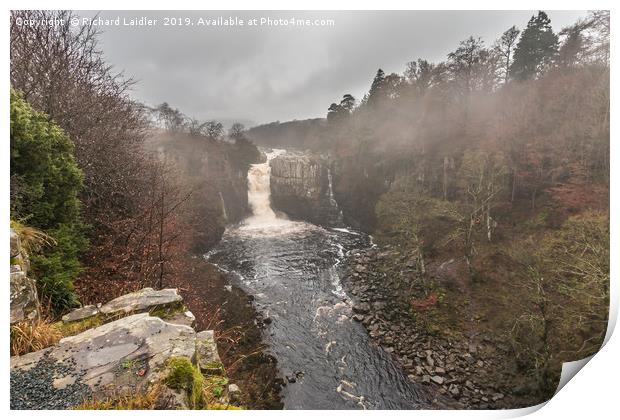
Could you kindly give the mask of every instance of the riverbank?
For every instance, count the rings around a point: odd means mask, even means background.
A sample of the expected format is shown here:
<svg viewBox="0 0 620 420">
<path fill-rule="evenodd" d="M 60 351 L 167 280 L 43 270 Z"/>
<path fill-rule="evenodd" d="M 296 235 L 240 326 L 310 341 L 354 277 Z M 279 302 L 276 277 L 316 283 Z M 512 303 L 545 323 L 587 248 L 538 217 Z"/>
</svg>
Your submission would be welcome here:
<svg viewBox="0 0 620 420">
<path fill-rule="evenodd" d="M 520 376 L 514 368 L 507 344 L 498 334 L 480 333 L 469 325 L 479 320 L 473 319 L 454 319 L 457 310 L 449 307 L 463 302 L 445 302 L 445 297 L 432 294 L 425 299 L 408 300 L 414 290 L 426 287 L 416 270 L 417 263 L 394 247 L 386 247 L 351 251 L 345 262 L 343 285 L 354 302 L 354 319 L 363 325 L 374 342 L 388 352 L 404 371 L 411 382 L 433 389 L 456 404 L 446 408 L 483 409 L 501 409 L 527 407 L 544 401 L 534 391 L 525 378 Z"/>
<path fill-rule="evenodd" d="M 162 287 L 176 287 L 184 298 L 187 306 L 195 316 L 197 330 L 214 330 L 221 359 L 228 376 L 239 386 L 242 392 L 240 399 L 242 406 L 252 409 L 281 409 L 280 390 L 281 380 L 278 375 L 276 360 L 262 351 L 265 347 L 261 329 L 261 317 L 252 304 L 253 297 L 231 284 L 224 273 L 198 255 L 188 255 L 177 261 L 178 275 Z M 100 283 L 92 284 L 78 283 L 78 291 L 84 304 L 96 304 L 139 289 L 141 285 L 134 282 L 116 281 L 104 287 L 94 287 Z"/>
<path fill-rule="evenodd" d="M 277 360 L 263 352 L 265 348 L 262 336 L 262 318 L 253 305 L 254 298 L 239 288 L 231 284 L 226 274 L 199 256 L 189 257 L 191 263 L 187 264 L 183 275 L 175 286 L 185 298 L 187 305 L 195 316 L 198 330 L 211 329 L 215 331 L 219 352 L 227 374 L 240 388 L 242 393 L 240 398 L 242 405 L 250 409 L 281 409 L 280 390 L 282 382 L 278 375 Z"/>
</svg>

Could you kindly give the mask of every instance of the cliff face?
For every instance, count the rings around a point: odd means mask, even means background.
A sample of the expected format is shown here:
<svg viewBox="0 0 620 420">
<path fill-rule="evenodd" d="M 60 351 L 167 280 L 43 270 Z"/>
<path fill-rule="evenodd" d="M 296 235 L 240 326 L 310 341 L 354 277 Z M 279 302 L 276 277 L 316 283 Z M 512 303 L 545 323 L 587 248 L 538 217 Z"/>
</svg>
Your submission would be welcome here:
<svg viewBox="0 0 620 420">
<path fill-rule="evenodd" d="M 393 169 L 388 165 L 371 160 L 364 161 L 354 157 L 342 157 L 334 161 L 333 179 L 333 188 L 335 197 L 344 214 L 344 220 L 347 225 L 369 233 L 373 232 L 376 226 L 375 206 L 380 196 L 388 190 L 391 182 Z"/>
<path fill-rule="evenodd" d="M 376 162 L 362 162 L 353 158 L 341 158 L 334 160 L 318 155 L 310 153 L 287 152 L 271 160 L 271 204 L 274 209 L 285 213 L 294 219 L 299 219 L 325 226 L 339 226 L 346 225 L 371 233 L 376 225 L 375 205 L 379 197 L 388 190 L 392 175 L 392 169 Z"/>
<path fill-rule="evenodd" d="M 271 168 L 271 204 L 274 209 L 285 213 L 293 219 L 300 219 L 324 226 L 342 226 L 342 214 L 333 195 L 330 169 L 328 160 L 320 157 L 306 154 L 286 153 L 271 160 L 270 164 Z"/>
<path fill-rule="evenodd" d="M 188 222 L 192 227 L 193 249 L 195 253 L 203 253 L 219 241 L 227 224 L 238 222 L 248 215 L 247 186 L 247 171 L 250 165 L 261 161 L 261 154 L 253 144 L 247 141 L 239 141 L 233 144 L 184 134 L 157 133 L 151 138 L 149 146 L 165 161 L 173 164 L 183 185 L 192 192 L 187 204 Z"/>
</svg>

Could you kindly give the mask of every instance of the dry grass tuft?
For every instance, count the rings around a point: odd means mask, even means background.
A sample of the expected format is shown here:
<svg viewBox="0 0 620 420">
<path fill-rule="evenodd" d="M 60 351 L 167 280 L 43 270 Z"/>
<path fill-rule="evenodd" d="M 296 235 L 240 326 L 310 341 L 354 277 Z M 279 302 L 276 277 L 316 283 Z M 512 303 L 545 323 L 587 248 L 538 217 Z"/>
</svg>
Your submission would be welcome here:
<svg viewBox="0 0 620 420">
<path fill-rule="evenodd" d="M 37 252 L 43 247 L 56 245 L 56 240 L 44 232 L 36 228 L 29 226 L 17 221 L 11 220 L 10 223 L 10 227 L 16 232 L 19 237 L 22 249 L 26 252 L 27 255 L 32 255 Z"/>
<path fill-rule="evenodd" d="M 75 410 L 144 410 L 167 409 L 167 404 L 162 397 L 162 388 L 158 383 L 149 389 L 146 393 L 139 393 L 102 399 L 92 399 L 86 400 L 81 404 L 73 408 Z"/>
<path fill-rule="evenodd" d="M 30 322 L 20 322 L 10 327 L 10 350 L 11 356 L 20 355 L 40 350 L 51 346 L 57 343 L 63 336 L 62 332 L 56 325 L 45 319 L 42 319 Z"/>
</svg>

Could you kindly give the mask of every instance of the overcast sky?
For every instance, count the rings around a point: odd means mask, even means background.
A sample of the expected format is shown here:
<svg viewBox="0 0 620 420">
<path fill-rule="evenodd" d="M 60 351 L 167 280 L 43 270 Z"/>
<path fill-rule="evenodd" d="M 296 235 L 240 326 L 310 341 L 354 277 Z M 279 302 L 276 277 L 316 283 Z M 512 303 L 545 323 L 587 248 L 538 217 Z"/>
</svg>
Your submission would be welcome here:
<svg viewBox="0 0 620 420">
<path fill-rule="evenodd" d="M 480 36 L 489 45 L 505 30 L 514 24 L 523 29 L 534 11 L 484 11 L 338 12 L 238 12 L 209 11 L 195 12 L 146 12 L 109 11 L 99 13 L 103 19 L 121 18 L 121 26 L 114 23 L 102 27 L 101 46 L 107 61 L 139 81 L 132 92 L 135 98 L 150 105 L 166 101 L 186 114 L 202 120 L 217 119 L 225 121 L 239 120 L 263 123 L 325 116 L 329 104 L 338 100 L 346 92 L 360 99 L 368 89 L 377 69 L 382 68 L 386 73 L 403 71 L 407 62 L 420 57 L 436 62 L 440 61 L 469 35 Z M 274 18 L 333 19 L 334 26 L 315 27 L 248 25 L 248 19 Z M 585 11 L 548 11 L 555 32 L 586 15 Z M 211 19 L 219 17 L 244 19 L 245 26 L 200 26 L 198 18 Z M 158 20 L 153 27 L 123 26 L 123 21 L 142 16 Z M 192 26 L 164 26 L 164 17 L 179 17 Z M 81 17 L 92 17 L 95 12 L 78 12 Z"/>
</svg>

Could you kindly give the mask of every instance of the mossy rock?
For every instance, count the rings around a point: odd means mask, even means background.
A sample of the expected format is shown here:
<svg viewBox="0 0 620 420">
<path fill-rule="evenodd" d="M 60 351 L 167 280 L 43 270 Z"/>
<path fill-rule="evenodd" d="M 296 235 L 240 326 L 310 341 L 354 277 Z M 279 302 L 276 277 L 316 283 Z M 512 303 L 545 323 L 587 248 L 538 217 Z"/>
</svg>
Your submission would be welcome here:
<svg viewBox="0 0 620 420">
<path fill-rule="evenodd" d="M 216 342 L 215 341 L 214 332 L 210 330 L 207 330 L 197 333 L 196 340 L 196 362 L 202 372 L 206 374 L 217 375 L 224 373 L 223 365 L 219 356 Z"/>
<path fill-rule="evenodd" d="M 93 305 L 89 305 L 75 310 L 63 316 L 56 326 L 61 330 L 64 337 L 75 335 L 87 330 L 130 315 L 148 310 L 149 315 L 160 318 L 165 321 L 178 325 L 186 325 L 192 327 L 196 317 L 188 311 L 176 289 L 165 289 L 161 291 L 156 291 L 150 288 L 146 288 L 139 291 L 121 296 L 100 307 Z"/>
<path fill-rule="evenodd" d="M 168 373 L 163 382 L 172 389 L 185 391 L 187 396 L 190 409 L 203 409 L 207 407 L 207 403 L 204 391 L 204 383 L 205 379 L 197 366 L 193 365 L 190 359 L 183 357 L 173 357 L 168 360 Z"/>
<path fill-rule="evenodd" d="M 108 319 L 101 314 L 97 314 L 97 315 L 87 318 L 71 322 L 59 321 L 54 324 L 62 333 L 63 337 L 67 337 L 76 335 L 81 333 L 87 330 L 98 327 L 108 322 L 112 321 L 112 319 Z"/>
<path fill-rule="evenodd" d="M 191 409 L 240 409 L 240 407 L 233 405 L 229 403 L 227 388 L 229 380 L 225 375 L 204 375 L 200 368 L 192 362 L 189 358 L 183 357 L 171 357 L 167 363 L 167 372 L 163 381 L 166 386 L 174 390 L 182 391 L 186 394 L 188 403 L 187 406 Z"/>
</svg>

